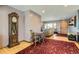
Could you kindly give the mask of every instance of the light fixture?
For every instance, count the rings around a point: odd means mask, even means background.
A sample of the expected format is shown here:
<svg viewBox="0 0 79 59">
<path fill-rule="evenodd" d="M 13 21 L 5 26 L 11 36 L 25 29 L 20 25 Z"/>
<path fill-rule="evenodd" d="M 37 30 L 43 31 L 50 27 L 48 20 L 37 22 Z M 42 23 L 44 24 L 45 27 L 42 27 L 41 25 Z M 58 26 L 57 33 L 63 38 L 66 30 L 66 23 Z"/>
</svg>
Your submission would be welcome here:
<svg viewBox="0 0 79 59">
<path fill-rule="evenodd" d="M 64 5 L 64 7 L 67 7 L 69 5 Z"/>
<path fill-rule="evenodd" d="M 42 10 L 42 13 L 45 13 L 45 10 Z"/>
</svg>

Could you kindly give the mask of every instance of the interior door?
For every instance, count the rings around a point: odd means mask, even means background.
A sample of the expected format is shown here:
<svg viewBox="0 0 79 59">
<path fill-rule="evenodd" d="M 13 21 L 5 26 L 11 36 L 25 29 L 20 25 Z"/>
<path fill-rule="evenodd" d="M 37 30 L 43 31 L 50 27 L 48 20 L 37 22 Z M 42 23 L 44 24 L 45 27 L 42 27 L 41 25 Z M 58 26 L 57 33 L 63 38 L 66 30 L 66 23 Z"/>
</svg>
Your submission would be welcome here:
<svg viewBox="0 0 79 59">
<path fill-rule="evenodd" d="M 16 45 L 19 44 L 18 41 L 18 13 L 17 15 L 14 11 L 13 13 L 9 14 L 9 45 L 7 46 L 12 47 Z"/>
</svg>

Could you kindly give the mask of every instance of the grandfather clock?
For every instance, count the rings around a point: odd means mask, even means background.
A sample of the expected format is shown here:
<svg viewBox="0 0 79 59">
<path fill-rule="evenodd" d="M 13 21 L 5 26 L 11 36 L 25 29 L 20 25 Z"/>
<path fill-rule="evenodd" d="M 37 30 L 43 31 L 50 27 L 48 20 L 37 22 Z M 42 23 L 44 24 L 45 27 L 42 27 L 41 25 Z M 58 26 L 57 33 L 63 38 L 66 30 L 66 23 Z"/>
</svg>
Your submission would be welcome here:
<svg viewBox="0 0 79 59">
<path fill-rule="evenodd" d="M 8 15 L 9 21 L 9 42 L 8 47 L 12 47 L 18 45 L 19 44 L 18 39 L 18 19 L 19 17 L 17 13 L 13 12 Z"/>
</svg>

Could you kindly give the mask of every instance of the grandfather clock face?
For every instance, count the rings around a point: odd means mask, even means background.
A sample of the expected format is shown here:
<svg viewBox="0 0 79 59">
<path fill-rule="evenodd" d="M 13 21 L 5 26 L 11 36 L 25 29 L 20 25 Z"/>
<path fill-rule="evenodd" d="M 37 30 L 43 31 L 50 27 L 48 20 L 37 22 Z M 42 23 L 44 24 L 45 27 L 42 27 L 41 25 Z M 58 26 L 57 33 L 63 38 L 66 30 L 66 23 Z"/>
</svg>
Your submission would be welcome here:
<svg viewBox="0 0 79 59">
<path fill-rule="evenodd" d="M 10 14 L 9 15 L 9 45 L 8 46 L 10 47 L 14 46 L 18 44 L 18 15 L 16 13 L 12 13 Z"/>
<path fill-rule="evenodd" d="M 12 30 L 12 35 L 16 35 L 17 33 L 17 27 L 16 29 L 17 25 L 17 18 L 16 17 L 12 17 L 12 27 L 11 32 Z"/>
<path fill-rule="evenodd" d="M 17 23 L 17 19 L 14 15 L 14 17 L 12 17 L 12 21 L 13 23 Z"/>
</svg>

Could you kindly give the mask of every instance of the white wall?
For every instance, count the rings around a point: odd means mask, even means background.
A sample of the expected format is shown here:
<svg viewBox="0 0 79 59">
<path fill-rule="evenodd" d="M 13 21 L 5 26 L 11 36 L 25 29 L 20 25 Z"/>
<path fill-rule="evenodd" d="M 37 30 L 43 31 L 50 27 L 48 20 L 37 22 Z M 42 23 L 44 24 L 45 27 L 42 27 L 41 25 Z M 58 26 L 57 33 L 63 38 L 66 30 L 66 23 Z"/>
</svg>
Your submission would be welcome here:
<svg viewBox="0 0 79 59">
<path fill-rule="evenodd" d="M 2 6 L 0 6 L 0 48 L 3 48 L 1 47 L 2 45 L 2 38 L 3 40 L 2 28 L 3 27 L 2 25 L 3 23 L 2 22 L 3 16 L 2 18 L 3 14 Z"/>
<path fill-rule="evenodd" d="M 0 18 L 1 16 L 0 21 L 0 25 L 1 23 L 0 28 L 0 35 L 2 36 L 2 40 L 1 38 L 3 45 L 3 47 L 7 46 L 9 41 L 8 37 L 9 39 L 8 34 L 8 14 L 12 12 L 16 12 L 19 16 L 19 25 L 18 23 L 19 27 L 18 32 L 19 30 L 18 35 L 19 42 L 20 41 L 24 39 L 24 31 L 23 33 L 24 29 L 24 25 L 23 27 L 24 23 L 23 24 L 24 19 L 24 13 L 19 10 L 13 8 L 8 6 L 0 6 Z"/>
<path fill-rule="evenodd" d="M 16 9 L 9 6 L 0 6 L 0 42 L 2 40 L 3 47 L 6 47 L 7 46 L 9 41 L 8 28 L 9 28 L 8 25 L 8 14 L 14 12 L 16 12 L 19 16 L 19 20 L 18 27 L 19 25 L 18 32 L 18 40 L 20 41 L 25 40 L 30 41 L 31 39 L 30 38 L 31 34 L 30 36 L 30 30 L 33 30 L 35 32 L 41 32 L 41 22 L 42 24 L 41 20 L 41 16 L 36 13 L 32 11 L 28 11 L 24 12 L 21 11 Z M 31 14 L 32 14 L 32 16 L 28 16 Z"/>
<path fill-rule="evenodd" d="M 32 11 L 26 11 L 25 14 L 25 38 L 27 41 L 31 41 L 31 40 L 30 36 L 31 38 L 30 30 L 33 30 L 35 32 L 41 32 L 41 24 L 42 24 L 41 20 L 41 16 L 36 13 Z"/>
</svg>

